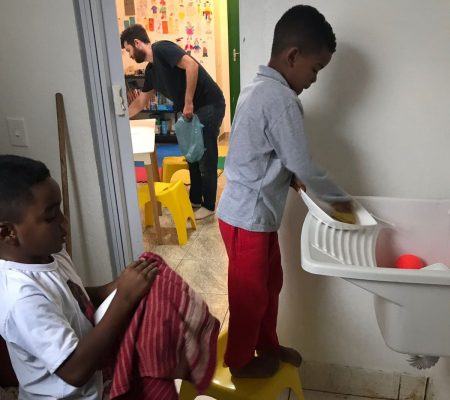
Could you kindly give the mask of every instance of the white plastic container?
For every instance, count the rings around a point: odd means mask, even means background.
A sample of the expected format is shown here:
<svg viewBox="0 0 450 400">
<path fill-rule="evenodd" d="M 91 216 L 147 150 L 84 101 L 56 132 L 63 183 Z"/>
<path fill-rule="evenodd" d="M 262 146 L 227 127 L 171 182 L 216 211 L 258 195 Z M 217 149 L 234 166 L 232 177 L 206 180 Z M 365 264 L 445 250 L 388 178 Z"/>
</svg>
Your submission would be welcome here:
<svg viewBox="0 0 450 400">
<path fill-rule="evenodd" d="M 405 253 L 413 253 L 420 257 L 429 265 L 439 263 L 450 266 L 450 200 L 419 200 L 372 197 L 362 197 L 357 200 L 372 214 L 392 224 L 361 224 L 348 229 L 341 225 L 326 224 L 311 204 L 306 203 L 310 211 L 305 220 L 302 231 L 301 246 L 302 266 L 306 271 L 316 274 L 340 277 L 374 294 L 374 304 L 376 316 L 381 333 L 387 346 L 400 353 L 440 356 L 450 356 L 450 271 L 429 269 L 415 270 L 393 269 L 396 257 Z M 321 242 L 316 235 L 323 235 Z M 341 236 L 349 239 L 335 239 Z"/>
<path fill-rule="evenodd" d="M 94 315 L 94 319 L 95 325 L 97 325 L 103 317 L 112 301 L 116 293 L 117 289 L 114 289 L 100 305 L 97 309 Z"/>
</svg>

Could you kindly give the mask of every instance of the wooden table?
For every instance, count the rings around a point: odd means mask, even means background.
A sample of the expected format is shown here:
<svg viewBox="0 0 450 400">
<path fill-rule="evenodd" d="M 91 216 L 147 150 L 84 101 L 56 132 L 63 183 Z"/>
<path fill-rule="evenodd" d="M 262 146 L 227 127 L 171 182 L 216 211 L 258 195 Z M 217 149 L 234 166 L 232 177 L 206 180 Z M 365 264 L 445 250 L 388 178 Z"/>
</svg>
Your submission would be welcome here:
<svg viewBox="0 0 450 400">
<path fill-rule="evenodd" d="M 160 212 L 157 201 L 155 191 L 155 181 L 160 181 L 157 160 L 155 141 L 155 119 L 144 119 L 140 120 L 130 120 L 130 126 L 134 161 L 143 161 L 147 175 L 147 182 L 149 190 L 154 222 L 156 231 L 158 244 L 162 243 L 162 236 L 159 218 Z"/>
</svg>

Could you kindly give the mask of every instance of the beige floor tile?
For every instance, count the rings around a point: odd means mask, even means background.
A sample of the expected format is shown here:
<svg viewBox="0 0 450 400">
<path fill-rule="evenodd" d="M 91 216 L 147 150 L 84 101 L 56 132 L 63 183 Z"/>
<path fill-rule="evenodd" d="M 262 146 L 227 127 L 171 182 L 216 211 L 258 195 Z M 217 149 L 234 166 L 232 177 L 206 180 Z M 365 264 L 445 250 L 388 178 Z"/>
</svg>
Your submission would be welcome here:
<svg viewBox="0 0 450 400">
<path fill-rule="evenodd" d="M 344 393 L 355 396 L 379 398 L 384 399 L 397 399 L 400 383 L 400 374 L 340 365 L 329 364 L 309 361 L 305 361 L 300 368 L 300 373 L 302 380 L 302 384 L 305 389 L 334 393 Z"/>
<path fill-rule="evenodd" d="M 184 246 L 162 245 L 154 245 L 150 251 L 154 252 L 163 258 L 169 266 L 176 270 L 178 266 L 181 261 L 186 255 L 188 250 L 188 246 Z"/>
<path fill-rule="evenodd" d="M 425 398 L 428 378 L 426 377 L 418 377 L 407 375 L 401 375 L 400 379 L 400 383 L 399 400 L 421 400 Z"/>
<path fill-rule="evenodd" d="M 224 260 L 219 260 L 199 258 L 184 258 L 178 266 L 177 271 L 194 290 L 200 293 L 227 295 L 227 262 Z"/>
<path fill-rule="evenodd" d="M 304 396 L 305 400 L 390 400 L 388 399 L 369 397 L 364 397 L 333 393 L 321 392 L 316 391 L 304 390 Z M 297 398 L 293 394 L 292 393 L 289 400 L 293 400 Z"/>
<path fill-rule="evenodd" d="M 228 312 L 228 296 L 225 294 L 220 295 L 216 294 L 204 293 L 200 293 L 203 298 L 208 305 L 210 311 L 219 321 L 222 326 L 226 316 Z"/>
<path fill-rule="evenodd" d="M 214 230 L 207 230 L 205 234 L 202 230 L 197 239 L 192 244 L 189 248 L 187 253 L 186 258 L 195 258 L 205 260 L 211 259 L 214 260 L 223 260 L 226 258 L 226 254 L 225 247 L 219 232 Z"/>
</svg>

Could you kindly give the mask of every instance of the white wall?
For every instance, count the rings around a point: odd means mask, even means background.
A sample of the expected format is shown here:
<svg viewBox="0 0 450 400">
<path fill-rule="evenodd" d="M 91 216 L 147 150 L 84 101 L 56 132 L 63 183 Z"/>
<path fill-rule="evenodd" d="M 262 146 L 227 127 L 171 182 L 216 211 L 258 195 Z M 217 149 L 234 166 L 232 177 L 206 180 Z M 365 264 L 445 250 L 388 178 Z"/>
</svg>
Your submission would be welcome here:
<svg viewBox="0 0 450 400">
<path fill-rule="evenodd" d="M 448 111 L 450 102 L 450 83 L 449 76 L 450 54 L 448 47 L 450 36 L 450 3 L 446 0 L 436 0 L 425 2 L 402 0 L 348 0 L 332 1 L 322 0 L 305 2 L 318 7 L 332 25 L 337 37 L 337 51 L 329 65 L 319 74 L 318 82 L 300 96 L 304 104 L 308 129 L 315 158 L 328 169 L 350 193 L 362 195 L 381 195 L 403 197 L 434 197 L 445 198 L 450 196 L 450 185 L 446 185 L 443 171 L 449 170 L 450 160 L 448 156 L 450 115 Z M 296 2 L 285 0 L 261 3 L 255 0 L 241 1 L 241 44 L 243 48 L 241 57 L 242 85 L 253 78 L 257 64 L 266 64 L 269 58 L 274 26 L 281 14 Z"/>
<path fill-rule="evenodd" d="M 449 128 L 450 124 L 450 53 L 447 46 L 450 41 L 450 1 L 442 0 L 424 2 L 403 0 L 319 0 L 303 2 L 318 8 L 332 25 L 337 37 L 337 51 L 328 67 L 319 74 L 318 82 L 300 96 L 305 109 L 306 123 L 315 160 L 327 169 L 350 194 L 417 198 L 449 198 L 450 142 Z M 430 371 L 418 372 L 407 365 L 405 356 L 393 352 L 385 346 L 375 320 L 371 295 L 342 280 L 309 275 L 300 269 L 299 237 L 305 208 L 296 195 L 290 193 L 280 235 L 285 276 L 285 282 L 280 305 L 279 332 L 283 341 L 301 349 L 304 359 L 432 376 L 436 399 L 448 400 L 450 390 L 450 362 L 444 358 Z M 252 79 L 258 64 L 268 64 L 275 23 L 285 10 L 298 3 L 293 1 L 261 2 L 257 0 L 240 1 L 241 61 L 241 81 L 243 86 Z"/>
<path fill-rule="evenodd" d="M 55 93 L 60 92 L 64 97 L 69 133 L 70 206 L 72 227 L 73 257 L 86 284 L 100 284 L 111 279 L 110 256 L 107 244 L 105 226 L 100 194 L 99 184 L 82 70 L 82 64 L 72 0 L 15 0 L 0 2 L 0 23 L 2 30 L 0 37 L 0 51 L 2 55 L 0 65 L 0 152 L 26 156 L 40 160 L 46 163 L 55 179 L 60 182 L 58 139 L 55 99 Z M 6 117 L 24 117 L 29 136 L 30 148 L 11 147 L 8 138 Z"/>
</svg>

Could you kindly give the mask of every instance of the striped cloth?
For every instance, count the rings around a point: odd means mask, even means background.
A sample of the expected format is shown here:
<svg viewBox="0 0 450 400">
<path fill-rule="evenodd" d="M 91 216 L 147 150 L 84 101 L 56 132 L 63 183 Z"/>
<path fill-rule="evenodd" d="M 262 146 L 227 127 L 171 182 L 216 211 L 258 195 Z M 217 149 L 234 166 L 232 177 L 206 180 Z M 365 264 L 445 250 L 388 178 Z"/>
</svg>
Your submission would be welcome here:
<svg viewBox="0 0 450 400">
<path fill-rule="evenodd" d="M 174 378 L 188 379 L 201 393 L 208 387 L 215 369 L 217 340 L 219 329 L 219 321 L 211 315 L 206 304 L 201 297 L 190 288 L 158 255 L 149 252 L 142 254 L 141 259 L 157 260 L 159 272 L 147 296 L 142 299 L 122 340 L 115 362 L 110 393 L 110 399 L 168 400 L 179 399 L 174 385 Z"/>
</svg>

